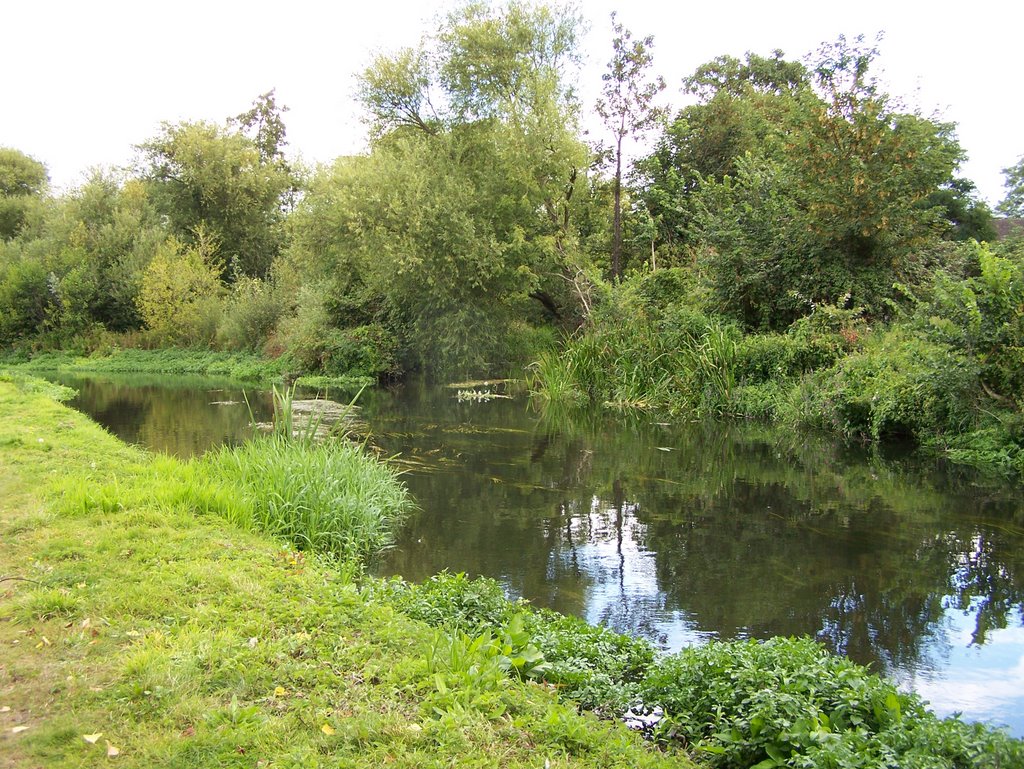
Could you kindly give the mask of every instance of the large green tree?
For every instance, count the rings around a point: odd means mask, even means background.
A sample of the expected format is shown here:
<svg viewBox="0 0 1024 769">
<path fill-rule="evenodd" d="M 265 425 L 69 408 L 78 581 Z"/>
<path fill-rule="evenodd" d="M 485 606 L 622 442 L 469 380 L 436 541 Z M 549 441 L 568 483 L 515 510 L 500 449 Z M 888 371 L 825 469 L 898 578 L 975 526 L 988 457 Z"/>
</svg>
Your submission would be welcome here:
<svg viewBox="0 0 1024 769">
<path fill-rule="evenodd" d="M 942 232 L 941 213 L 928 199 L 950 182 L 962 155 L 951 126 L 907 112 L 877 86 L 870 67 L 878 52 L 862 40 L 842 39 L 822 47 L 809 68 L 786 62 L 778 52 L 773 58 L 720 59 L 700 69 L 689 82 L 703 102 L 680 117 L 645 166 L 643 198 L 672 230 L 672 236 L 690 248 L 708 279 L 717 308 L 753 327 L 783 327 L 821 303 L 845 303 L 879 312 L 897 280 L 912 283 L 922 278 L 923 254 Z"/>
<path fill-rule="evenodd" d="M 651 154 L 636 163 L 633 176 L 634 196 L 652 222 L 656 223 L 658 238 L 672 257 L 691 245 L 694 210 L 692 196 L 704 180 L 721 180 L 726 176 L 735 174 L 737 161 L 748 152 L 773 156 L 777 154 L 779 127 L 797 105 L 796 94 L 810 86 L 809 74 L 801 63 L 786 61 L 782 52 L 777 50 L 767 58 L 748 52 L 743 60 L 730 56 L 721 56 L 701 66 L 684 81 L 684 92 L 696 98 L 698 102 L 683 109 L 665 125 Z"/>
<path fill-rule="evenodd" d="M 508 329 L 539 314 L 564 316 L 573 314 L 572 279 L 579 257 L 576 211 L 589 185 L 584 178 L 590 155 L 576 133 L 578 107 L 567 77 L 578 57 L 576 47 L 579 18 L 562 10 L 513 2 L 503 7 L 471 4 L 453 13 L 421 48 L 377 57 L 362 75 L 360 91 L 374 138 L 369 157 L 340 161 L 326 179 L 315 184 L 299 208 L 297 220 L 313 227 L 296 226 L 297 248 L 306 263 L 326 262 L 337 293 L 360 291 L 368 303 L 385 308 L 395 328 L 404 335 L 416 361 L 439 370 L 480 369 L 499 364 Z M 327 233 L 315 220 L 332 222 Z M 335 307 L 350 304 L 338 296 Z"/>
<path fill-rule="evenodd" d="M 29 210 L 47 190 L 49 179 L 45 165 L 16 149 L 0 146 L 0 239 L 14 238 L 22 228 Z"/>
<path fill-rule="evenodd" d="M 194 241 L 196 229 L 201 228 L 217 242 L 226 280 L 238 275 L 265 277 L 283 244 L 285 211 L 294 197 L 296 180 L 281 151 L 285 135 L 280 113 L 271 92 L 260 97 L 252 109 L 223 126 L 206 122 L 164 124 L 159 135 L 138 147 L 142 153 L 142 175 L 148 183 L 150 196 L 158 210 L 167 217 L 174 234 L 187 243 Z"/>
</svg>

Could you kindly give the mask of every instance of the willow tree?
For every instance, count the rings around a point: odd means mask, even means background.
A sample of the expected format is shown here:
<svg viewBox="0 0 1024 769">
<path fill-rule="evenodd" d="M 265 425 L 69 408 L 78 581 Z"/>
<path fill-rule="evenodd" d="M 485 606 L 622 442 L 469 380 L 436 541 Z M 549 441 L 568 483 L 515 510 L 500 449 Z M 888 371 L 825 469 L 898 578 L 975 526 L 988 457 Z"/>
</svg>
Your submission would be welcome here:
<svg viewBox="0 0 1024 769">
<path fill-rule="evenodd" d="M 420 363 L 442 369 L 484 369 L 500 363 L 502 341 L 511 326 L 542 314 L 561 315 L 573 312 L 566 279 L 579 259 L 572 217 L 589 154 L 576 133 L 578 109 L 569 78 L 578 63 L 579 18 L 560 9 L 514 2 L 500 8 L 476 3 L 455 11 L 423 46 L 377 57 L 360 77 L 360 93 L 373 138 L 369 157 L 339 163 L 329 183 L 317 185 L 301 209 L 328 208 L 335 228 L 311 247 L 332 262 L 336 290 L 343 291 L 355 274 L 382 301 Z"/>
</svg>

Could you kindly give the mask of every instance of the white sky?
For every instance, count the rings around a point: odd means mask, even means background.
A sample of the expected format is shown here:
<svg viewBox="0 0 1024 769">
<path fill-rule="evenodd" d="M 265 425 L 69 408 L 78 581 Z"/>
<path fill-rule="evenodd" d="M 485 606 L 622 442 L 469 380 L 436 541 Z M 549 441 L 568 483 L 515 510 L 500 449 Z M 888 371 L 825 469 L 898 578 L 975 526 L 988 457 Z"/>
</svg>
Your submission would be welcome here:
<svg viewBox="0 0 1024 769">
<path fill-rule="evenodd" d="M 276 87 L 278 103 L 291 108 L 285 117 L 291 153 L 310 161 L 324 161 L 365 149 L 365 134 L 353 96 L 353 76 L 367 64 L 372 53 L 417 43 L 437 12 L 453 5 L 445 0 L 380 0 L 376 2 L 191 0 L 155 3 L 150 0 L 7 0 L 1 15 L 4 27 L 0 36 L 0 146 L 13 146 L 46 163 L 58 189 L 81 183 L 90 167 L 126 164 L 133 156 L 132 146 L 155 135 L 161 121 L 209 119 L 217 122 L 246 110 L 257 95 Z M 580 84 L 588 106 L 592 105 L 610 48 L 610 11 L 638 36 L 655 34 L 655 70 L 669 82 L 664 99 L 676 108 L 684 103 L 678 84 L 700 64 L 720 54 L 767 53 L 778 47 L 795 60 L 842 33 L 850 37 L 885 32 L 879 64 L 889 92 L 922 111 L 958 123 L 958 136 L 970 156 L 962 171 L 992 204 L 1004 197 L 1002 170 L 1024 154 L 1024 102 L 1019 95 L 1019 42 L 1024 23 L 1024 4 L 1013 0 L 964 2 L 877 0 L 836 3 L 796 1 L 721 2 L 583 0 L 579 4 L 591 27 L 584 44 L 590 61 Z"/>
</svg>

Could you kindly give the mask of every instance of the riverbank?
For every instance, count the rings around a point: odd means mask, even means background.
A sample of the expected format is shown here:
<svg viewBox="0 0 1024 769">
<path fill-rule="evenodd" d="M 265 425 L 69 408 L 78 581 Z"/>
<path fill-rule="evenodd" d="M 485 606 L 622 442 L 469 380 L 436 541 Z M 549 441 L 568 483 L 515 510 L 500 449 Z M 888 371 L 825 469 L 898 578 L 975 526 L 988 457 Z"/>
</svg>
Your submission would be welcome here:
<svg viewBox="0 0 1024 769">
<path fill-rule="evenodd" d="M 424 765 L 537 766 L 539 754 L 558 765 L 681 765 L 682 753 L 658 754 L 616 725 L 577 715 L 575 704 L 613 716 L 628 702 L 664 703 L 655 735 L 670 752 L 685 746 L 711 767 L 740 767 L 781 755 L 782 765 L 826 758 L 831 764 L 883 766 L 892 754 L 908 762 L 930 755 L 928 766 L 1007 766 L 1024 757 L 1023 743 L 979 726 L 937 719 L 912 695 L 808 641 L 715 644 L 656 660 L 648 644 L 506 601 L 497 584 L 449 576 L 418 585 L 358 580 L 358 569 L 341 569 L 225 523 L 224 516 L 243 489 L 189 489 L 170 482 L 203 462 L 183 463 L 130 450 L 83 417 L 52 402 L 55 391 L 33 379 L 0 385 L 4 480 L 0 575 L 19 577 L 5 582 L 0 618 L 0 644 L 13 651 L 0 679 L 1 755 L 40 760 L 47 766 L 79 766 L 103 740 L 140 765 L 249 765 L 306 766 L 321 754 L 342 765 Z M 516 676 L 550 682 L 540 685 L 522 684 Z"/>
<path fill-rule="evenodd" d="M 0 577 L 0 765 L 62 767 L 93 765 L 114 756 L 124 766 L 531 766 L 686 766 L 683 756 L 660 753 L 621 726 L 577 713 L 572 706 L 559 703 L 548 687 L 483 674 L 472 652 L 456 658 L 446 636 L 395 611 L 388 603 L 367 598 L 344 574 L 320 561 L 229 524 L 187 495 L 146 495 L 143 483 L 155 482 L 154 463 L 172 464 L 124 445 L 79 414 L 55 402 L 53 389 L 32 380 L 0 381 Z"/>
<path fill-rule="evenodd" d="M 61 351 L 40 353 L 31 357 L 10 355 L 0 359 L 0 369 L 7 368 L 27 373 L 40 372 L 122 374 L 187 375 L 201 376 L 269 387 L 273 383 L 285 382 L 314 389 L 354 390 L 373 384 L 374 380 L 365 376 L 321 376 L 305 375 L 290 371 L 286 360 L 268 358 L 248 352 L 229 352 L 192 348 L 137 349 L 126 348 L 88 355 L 78 355 Z"/>
<path fill-rule="evenodd" d="M 709 302 L 688 270 L 670 269 L 635 276 L 616 285 L 580 330 L 560 350 L 543 353 L 531 371 L 531 390 L 541 399 L 561 407 L 583 405 L 644 411 L 672 420 L 713 419 L 762 420 L 794 430 L 818 430 L 865 443 L 911 442 L 926 453 L 1020 480 L 1024 479 L 1024 383 L 1020 353 L 1024 330 L 1024 268 L 1015 255 L 999 256 L 983 245 L 972 254 L 976 277 L 957 279 L 940 272 L 902 306 L 893 305 L 889 318 L 869 318 L 862 310 L 819 304 L 785 328 L 750 329 Z"/>
</svg>

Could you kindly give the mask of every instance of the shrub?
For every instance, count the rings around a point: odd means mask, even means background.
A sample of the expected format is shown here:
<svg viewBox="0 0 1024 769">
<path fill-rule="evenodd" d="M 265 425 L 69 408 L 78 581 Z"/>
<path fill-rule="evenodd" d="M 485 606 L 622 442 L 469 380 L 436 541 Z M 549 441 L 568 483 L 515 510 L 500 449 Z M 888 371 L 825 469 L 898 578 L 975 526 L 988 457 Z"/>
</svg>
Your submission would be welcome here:
<svg viewBox="0 0 1024 769">
<path fill-rule="evenodd" d="M 1024 402 L 1024 261 L 998 256 L 982 245 L 977 247 L 979 276 L 958 281 L 941 273 L 936 278 L 929 301 L 921 303 L 916 314 L 916 329 L 936 342 L 949 345 L 976 363 L 980 372 L 980 381 L 993 401 Z"/>
<path fill-rule="evenodd" d="M 790 767 L 885 769 L 892 766 L 944 769 L 975 766 L 1018 766 L 1024 757 L 1024 743 L 997 731 L 951 719 L 941 720 L 926 710 L 918 696 L 899 692 L 894 685 L 843 657 L 834 656 L 811 639 L 774 638 L 764 642 L 748 641 L 718 642 L 680 652 L 656 663 L 640 687 L 644 704 L 662 706 L 666 713 L 656 732 L 661 740 L 684 743 L 712 767 L 727 769 Z"/>
<path fill-rule="evenodd" d="M 791 418 L 845 434 L 875 438 L 898 436 L 937 441 L 944 435 L 955 435 L 971 427 L 975 418 L 974 395 L 976 387 L 976 371 L 964 356 L 947 346 L 922 339 L 901 327 L 882 334 L 863 350 L 804 380 L 786 407 Z"/>
<path fill-rule="evenodd" d="M 241 276 L 236 281 L 226 302 L 222 319 L 216 334 L 218 344 L 223 348 L 237 350 L 260 350 L 271 336 L 284 310 L 284 302 L 273 286 L 259 279 Z"/>
<path fill-rule="evenodd" d="M 200 238 L 196 246 L 188 248 L 172 237 L 160 247 L 143 276 L 138 303 L 140 315 L 159 343 L 186 344 L 211 341 L 215 336 L 220 319 L 220 304 L 217 298 L 221 290 L 218 266 L 213 262 L 214 246 L 208 239 Z"/>
<path fill-rule="evenodd" d="M 326 376 L 368 376 L 376 379 L 397 374 L 400 369 L 397 360 L 398 341 L 381 324 L 371 324 L 349 329 L 331 330 L 324 333 L 319 368 Z"/>
</svg>

